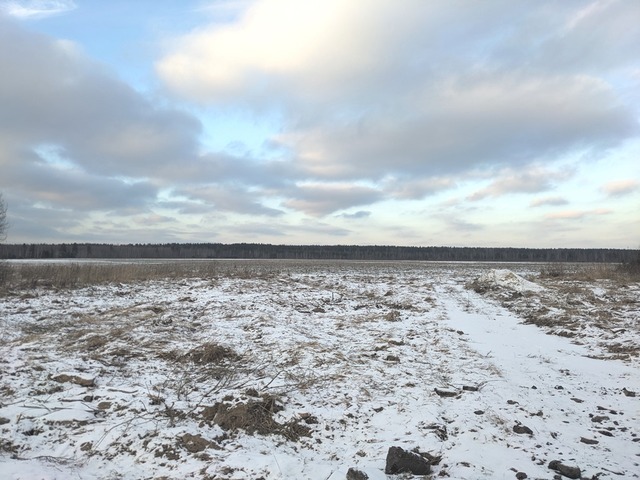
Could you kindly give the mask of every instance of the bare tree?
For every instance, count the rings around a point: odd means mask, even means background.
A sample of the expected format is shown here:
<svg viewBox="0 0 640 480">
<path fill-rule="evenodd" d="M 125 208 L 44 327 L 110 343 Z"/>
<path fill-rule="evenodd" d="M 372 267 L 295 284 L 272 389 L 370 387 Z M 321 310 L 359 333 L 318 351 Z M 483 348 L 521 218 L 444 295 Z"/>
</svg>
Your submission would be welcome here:
<svg viewBox="0 0 640 480">
<path fill-rule="evenodd" d="M 7 216 L 7 209 L 6 204 L 1 193 L 0 194 L 0 241 L 4 241 L 6 238 L 8 225 Z"/>
</svg>

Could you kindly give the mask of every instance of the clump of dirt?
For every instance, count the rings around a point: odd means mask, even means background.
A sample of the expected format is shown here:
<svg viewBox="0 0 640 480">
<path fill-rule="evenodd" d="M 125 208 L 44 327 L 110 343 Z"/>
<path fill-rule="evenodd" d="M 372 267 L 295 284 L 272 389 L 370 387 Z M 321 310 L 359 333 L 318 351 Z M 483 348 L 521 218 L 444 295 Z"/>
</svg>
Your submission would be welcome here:
<svg viewBox="0 0 640 480">
<path fill-rule="evenodd" d="M 178 445 L 184 448 L 190 453 L 197 453 L 201 452 L 207 448 L 213 447 L 217 446 L 212 442 L 208 441 L 199 435 L 194 435 L 187 433 L 183 435 L 178 437 Z"/>
<path fill-rule="evenodd" d="M 85 387 L 91 387 L 95 386 L 95 378 L 83 378 L 77 375 L 61 374 L 51 378 L 54 381 L 60 383 L 71 383 Z"/>
<path fill-rule="evenodd" d="M 307 425 L 317 423 L 317 419 L 306 416 L 283 423 L 278 422 L 272 417 L 285 408 L 278 403 L 276 398 L 268 394 L 264 394 L 257 398 L 247 400 L 230 399 L 205 408 L 199 413 L 205 422 L 219 425 L 223 430 L 230 431 L 245 430 L 248 434 L 273 435 L 279 434 L 294 442 L 301 437 L 309 437 L 312 429 Z"/>
</svg>

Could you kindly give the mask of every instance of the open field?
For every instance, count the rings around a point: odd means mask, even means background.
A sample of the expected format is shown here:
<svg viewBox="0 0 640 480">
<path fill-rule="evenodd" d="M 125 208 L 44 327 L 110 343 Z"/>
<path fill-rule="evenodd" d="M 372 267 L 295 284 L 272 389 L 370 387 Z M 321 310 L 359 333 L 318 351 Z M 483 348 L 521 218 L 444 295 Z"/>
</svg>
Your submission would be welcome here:
<svg viewBox="0 0 640 480">
<path fill-rule="evenodd" d="M 8 479 L 345 479 L 350 467 L 373 479 L 411 478 L 411 474 L 386 475 L 385 460 L 390 446 L 421 453 L 431 467 L 431 476 L 457 479 L 574 478 L 579 467 L 581 478 L 640 478 L 640 282 L 606 266 L 513 264 L 254 261 L 117 262 L 16 262 L 5 264 L 6 284 L 0 296 L 0 472 Z"/>
</svg>

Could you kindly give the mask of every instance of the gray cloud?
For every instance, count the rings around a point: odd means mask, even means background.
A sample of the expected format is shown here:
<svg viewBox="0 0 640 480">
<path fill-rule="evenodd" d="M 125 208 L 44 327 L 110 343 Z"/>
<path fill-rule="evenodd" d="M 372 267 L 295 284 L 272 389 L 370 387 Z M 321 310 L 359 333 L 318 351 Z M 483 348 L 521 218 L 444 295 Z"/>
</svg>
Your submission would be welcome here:
<svg viewBox="0 0 640 480">
<path fill-rule="evenodd" d="M 549 206 L 556 206 L 565 205 L 569 203 L 565 198 L 558 196 L 552 196 L 548 197 L 534 198 L 530 203 L 530 207 Z"/>
<path fill-rule="evenodd" d="M 521 171 L 508 170 L 499 173 L 496 179 L 492 181 L 490 185 L 483 189 L 477 191 L 468 197 L 468 200 L 475 201 L 481 200 L 488 197 L 498 197 L 506 194 L 521 193 L 537 193 L 551 189 L 557 182 L 569 178 L 573 172 L 567 171 L 557 172 L 538 167 L 534 167 Z"/>
<path fill-rule="evenodd" d="M 3 169 L 4 180 L 13 190 L 29 192 L 28 197 L 33 202 L 39 202 L 55 208 L 65 208 L 80 211 L 121 209 L 128 207 L 142 207 L 157 195 L 157 188 L 147 181 L 128 181 L 111 177 L 104 177 L 90 174 L 78 168 L 64 169 L 49 165 L 29 155 L 23 155 L 21 165 L 11 164 Z"/>
<path fill-rule="evenodd" d="M 289 197 L 284 203 L 285 206 L 292 209 L 301 211 L 314 216 L 321 216 L 329 214 L 339 210 L 361 205 L 369 205 L 383 199 L 383 195 L 381 191 L 369 187 L 345 184 L 313 184 L 294 187 L 287 192 Z"/>
<path fill-rule="evenodd" d="M 166 207 L 174 206 L 179 212 L 205 214 L 213 209 L 253 215 L 278 216 L 282 211 L 262 205 L 262 198 L 254 192 L 255 188 L 282 188 L 289 185 L 299 170 L 283 159 L 264 161 L 218 153 L 199 154 L 200 122 L 193 116 L 176 109 L 156 106 L 152 101 L 117 79 L 103 66 L 87 58 L 75 44 L 26 31 L 17 24 L 0 17 L 0 64 L 5 66 L 0 77 L 0 153 L 0 189 L 6 189 L 38 207 L 45 206 L 56 214 L 44 219 L 43 228 L 51 221 L 50 232 L 63 227 L 52 220 L 66 210 L 114 212 L 130 217 L 152 207 L 162 189 L 191 190 L 191 199 L 174 204 L 157 204 Z M 27 207 L 23 206 L 22 213 L 27 217 Z M 15 231 L 28 232 L 26 227 Z M 58 238 L 48 232 L 48 238 Z"/>
<path fill-rule="evenodd" d="M 433 177 L 414 179 L 406 178 L 395 178 L 384 181 L 383 184 L 386 192 L 390 197 L 400 199 L 420 199 L 444 190 L 450 189 L 456 186 L 456 182 L 452 178 L 442 177 Z"/>
<path fill-rule="evenodd" d="M 339 215 L 338 216 L 349 219 L 360 219 L 367 218 L 371 216 L 371 212 L 369 211 L 359 210 L 359 211 L 352 213 L 343 213 Z"/>
<path fill-rule="evenodd" d="M 9 133 L 14 142 L 34 148 L 42 144 L 52 144 L 64 151 L 68 160 L 90 172 L 103 175 L 116 175 L 142 177 L 176 163 L 188 161 L 195 156 L 200 125 L 195 118 L 179 111 L 155 107 L 151 102 L 130 87 L 112 77 L 103 66 L 87 59 L 75 45 L 67 41 L 55 40 L 25 31 L 10 22 L 0 20 L 0 63 L 7 66 L 0 80 L 0 101 L 3 107 L 0 117 L 0 130 Z"/>
<path fill-rule="evenodd" d="M 264 206 L 261 202 L 261 195 L 257 192 L 253 192 L 243 187 L 235 186 L 208 185 L 206 186 L 198 186 L 175 191 L 176 195 L 186 197 L 192 201 L 200 202 L 212 210 L 225 211 L 250 215 L 271 216 L 271 217 L 283 215 L 284 211 Z"/>
<path fill-rule="evenodd" d="M 277 242 L 281 236 L 285 238 L 292 243 L 303 243 L 294 239 L 299 238 L 304 238 L 309 235 L 319 239 L 323 239 L 335 237 L 343 237 L 348 235 L 351 231 L 345 228 L 337 227 L 327 223 L 312 220 L 299 224 L 295 224 L 283 222 L 272 222 L 268 224 L 253 222 L 237 225 L 232 225 L 228 227 L 230 233 L 240 235 L 239 240 L 244 241 L 254 235 L 265 235 L 268 237 L 273 237 Z"/>
<path fill-rule="evenodd" d="M 299 161 L 312 175 L 332 179 L 359 178 L 380 179 L 389 174 L 431 176 L 455 173 L 483 166 L 525 165 L 534 162 L 550 162 L 573 150 L 604 150 L 637 133 L 637 123 L 632 113 L 617 103 L 614 92 L 599 80 L 586 77 L 569 77 L 527 78 L 516 75 L 491 74 L 445 83 L 424 93 L 424 97 L 407 99 L 405 115 L 372 114 L 360 122 L 340 125 L 319 124 L 310 129 L 290 134 L 285 140 L 299 155 Z"/>
</svg>

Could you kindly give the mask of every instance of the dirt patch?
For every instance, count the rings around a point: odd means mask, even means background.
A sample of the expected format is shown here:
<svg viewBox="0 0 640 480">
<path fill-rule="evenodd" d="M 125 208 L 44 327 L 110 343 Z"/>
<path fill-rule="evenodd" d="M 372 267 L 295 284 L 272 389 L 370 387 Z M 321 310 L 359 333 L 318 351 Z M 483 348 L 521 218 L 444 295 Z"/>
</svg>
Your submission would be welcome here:
<svg viewBox="0 0 640 480">
<path fill-rule="evenodd" d="M 61 374 L 51 378 L 54 381 L 60 383 L 71 383 L 82 386 L 87 387 L 91 387 L 95 386 L 95 379 L 91 378 L 83 378 L 76 375 Z"/>
<path fill-rule="evenodd" d="M 178 445 L 184 448 L 190 453 L 197 453 L 201 452 L 207 448 L 211 447 L 215 444 L 205 439 L 199 435 L 194 435 L 187 433 L 178 438 Z"/>
<path fill-rule="evenodd" d="M 317 419 L 306 416 L 283 423 L 278 422 L 272 417 L 283 409 L 276 398 L 268 394 L 265 394 L 256 399 L 235 401 L 231 400 L 219 402 L 212 406 L 204 407 L 200 414 L 205 422 L 217 424 L 224 430 L 233 432 L 241 429 L 250 434 L 270 435 L 279 434 L 293 441 L 297 440 L 301 437 L 307 437 L 311 435 L 309 424 L 317 423 Z"/>
</svg>

